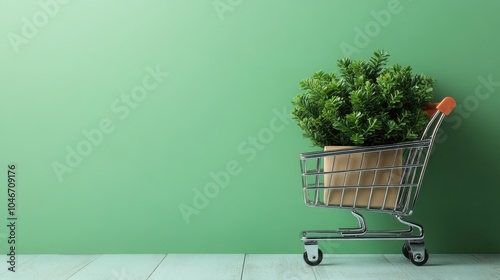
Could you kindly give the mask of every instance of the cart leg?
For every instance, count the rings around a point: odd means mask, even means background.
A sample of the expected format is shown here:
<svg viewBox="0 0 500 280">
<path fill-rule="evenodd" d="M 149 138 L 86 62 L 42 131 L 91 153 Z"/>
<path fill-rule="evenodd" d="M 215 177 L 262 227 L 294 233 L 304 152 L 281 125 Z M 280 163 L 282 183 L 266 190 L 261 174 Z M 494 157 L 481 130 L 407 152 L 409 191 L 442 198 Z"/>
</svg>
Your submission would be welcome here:
<svg viewBox="0 0 500 280">
<path fill-rule="evenodd" d="M 364 217 L 359 213 L 353 210 L 352 209 L 351 214 L 357 219 L 359 226 L 358 228 L 339 228 L 339 233 L 343 236 L 351 236 L 364 235 L 367 231 L 366 223 Z"/>
</svg>

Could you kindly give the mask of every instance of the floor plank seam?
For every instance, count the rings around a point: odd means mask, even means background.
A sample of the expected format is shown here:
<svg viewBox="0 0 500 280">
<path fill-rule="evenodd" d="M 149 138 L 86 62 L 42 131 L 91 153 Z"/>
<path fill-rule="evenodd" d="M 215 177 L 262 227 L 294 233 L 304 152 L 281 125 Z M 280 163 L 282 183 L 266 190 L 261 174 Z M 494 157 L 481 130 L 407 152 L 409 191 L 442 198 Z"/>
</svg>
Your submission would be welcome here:
<svg viewBox="0 0 500 280">
<path fill-rule="evenodd" d="M 240 276 L 240 280 L 243 280 L 243 278 L 245 267 L 246 258 L 247 254 L 245 252 L 242 266 L 242 268 Z"/>
<path fill-rule="evenodd" d="M 311 269 L 315 280 L 318 280 L 318 277 L 317 277 L 315 269 L 312 267 L 309 268 Z"/>
<path fill-rule="evenodd" d="M 163 262 L 167 256 L 169 254 L 165 254 L 163 258 L 162 259 L 152 271 L 148 276 L 146 279 L 146 280 L 150 279 L 150 278 L 154 273 L 157 269 Z"/>
<path fill-rule="evenodd" d="M 485 261 L 476 254 L 471 254 L 472 256 L 478 260 L 483 263 L 487 263 Z"/>
<path fill-rule="evenodd" d="M 472 256 L 487 266 L 494 270 L 498 272 L 500 272 L 500 267 L 499 267 L 492 265 L 482 258 L 477 254 L 471 254 Z"/>
<path fill-rule="evenodd" d="M 382 255 L 385 259 L 389 263 L 394 267 L 403 275 L 404 275 L 409 279 L 413 278 L 413 276 L 407 272 L 406 268 L 405 270 L 401 263 L 397 263 L 393 261 L 388 257 L 387 258 L 387 254 L 382 254 Z M 395 255 L 397 255 L 401 258 L 405 258 L 402 255 L 398 254 Z"/>
<path fill-rule="evenodd" d="M 96 260 L 100 258 L 101 257 L 103 256 L 101 255 L 97 255 L 97 256 L 85 265 L 83 266 L 78 270 L 67 278 L 67 280 L 71 279 L 74 276 L 86 267 L 88 266 Z"/>
</svg>

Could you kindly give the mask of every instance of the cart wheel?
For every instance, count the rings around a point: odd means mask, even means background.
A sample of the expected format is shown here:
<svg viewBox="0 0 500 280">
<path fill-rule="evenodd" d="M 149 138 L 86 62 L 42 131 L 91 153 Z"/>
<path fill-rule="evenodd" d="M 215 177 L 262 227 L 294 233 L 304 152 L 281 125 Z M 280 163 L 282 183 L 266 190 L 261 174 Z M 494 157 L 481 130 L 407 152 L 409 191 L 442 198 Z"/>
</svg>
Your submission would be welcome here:
<svg viewBox="0 0 500 280">
<path fill-rule="evenodd" d="M 303 256 L 304 260 L 307 264 L 311 266 L 315 266 L 321 263 L 323 256 L 322 250 L 318 249 L 318 258 L 316 260 L 312 261 L 311 262 L 308 258 L 307 250 L 306 252 L 304 252 Z"/>
<path fill-rule="evenodd" d="M 402 252 L 404 256 L 408 259 L 410 258 L 410 254 L 407 246 L 405 245 L 407 244 L 403 244 L 402 248 Z"/>
<path fill-rule="evenodd" d="M 429 255 L 427 250 L 425 250 L 425 253 L 423 257 L 421 254 L 415 254 L 415 256 L 412 252 L 410 259 L 410 260 L 413 264 L 417 266 L 421 266 L 425 264 L 428 260 L 429 259 Z"/>
</svg>

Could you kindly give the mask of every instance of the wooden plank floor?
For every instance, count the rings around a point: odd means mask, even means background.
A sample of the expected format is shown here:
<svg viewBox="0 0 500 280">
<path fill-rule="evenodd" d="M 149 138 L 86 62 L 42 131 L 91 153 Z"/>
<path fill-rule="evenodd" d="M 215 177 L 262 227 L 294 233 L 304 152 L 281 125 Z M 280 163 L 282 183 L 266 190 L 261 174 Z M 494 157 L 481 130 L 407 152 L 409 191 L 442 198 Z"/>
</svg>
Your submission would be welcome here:
<svg viewBox="0 0 500 280">
<path fill-rule="evenodd" d="M 401 255 L 380 255 L 376 254 L 366 255 L 325 255 L 320 266 L 310 267 L 304 263 L 301 255 L 282 255 L 238 254 L 232 255 L 198 254 L 191 255 L 175 254 L 161 255 L 25 255 L 17 256 L 17 265 L 15 273 L 8 271 L 6 262 L 2 261 L 0 267 L 0 279 L 28 280 L 89 279 L 130 280 L 134 279 L 215 280 L 291 279 L 304 280 L 337 279 L 476 279 L 500 279 L 500 255 L 441 255 L 437 254 L 431 255 L 427 264 L 421 267 L 415 266 Z"/>
</svg>

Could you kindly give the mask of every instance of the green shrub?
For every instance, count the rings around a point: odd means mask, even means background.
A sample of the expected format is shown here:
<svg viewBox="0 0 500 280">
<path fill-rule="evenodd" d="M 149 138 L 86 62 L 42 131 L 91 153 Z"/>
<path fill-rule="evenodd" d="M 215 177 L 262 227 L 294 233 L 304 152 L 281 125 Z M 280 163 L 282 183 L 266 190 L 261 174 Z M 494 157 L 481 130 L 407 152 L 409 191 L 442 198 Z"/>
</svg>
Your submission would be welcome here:
<svg viewBox="0 0 500 280">
<path fill-rule="evenodd" d="M 431 100 L 435 81 L 433 77 L 422 75 L 413 75 L 411 67 L 403 67 L 399 65 L 386 66 L 389 54 L 383 51 L 376 51 L 368 61 L 345 58 L 338 60 L 339 74 L 320 71 L 300 82 L 300 87 L 306 92 L 296 96 L 292 102 L 295 107 L 292 113 L 293 117 L 304 132 L 304 136 L 311 139 L 313 144 L 320 147 L 332 145 L 374 145 L 394 143 L 418 139 L 423 132 L 428 121 L 428 117 L 423 109 Z"/>
</svg>

